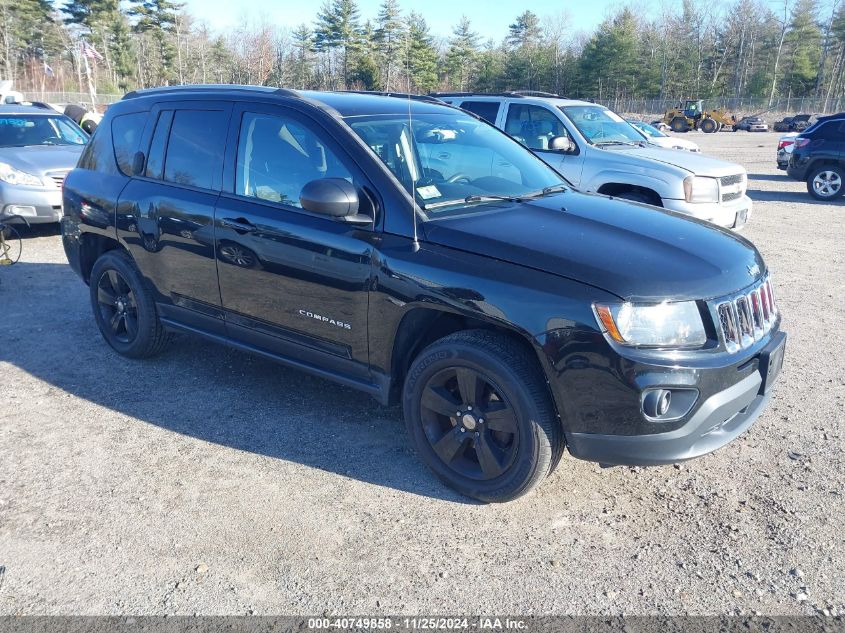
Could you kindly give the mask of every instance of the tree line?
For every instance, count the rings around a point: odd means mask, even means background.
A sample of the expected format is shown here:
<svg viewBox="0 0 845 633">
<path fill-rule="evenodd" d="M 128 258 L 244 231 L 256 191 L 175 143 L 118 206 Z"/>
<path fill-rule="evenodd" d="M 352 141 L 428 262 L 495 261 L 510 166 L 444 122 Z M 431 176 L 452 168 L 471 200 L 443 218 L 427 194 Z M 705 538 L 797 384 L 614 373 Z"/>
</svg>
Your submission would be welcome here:
<svg viewBox="0 0 845 633">
<path fill-rule="evenodd" d="M 0 0 L 0 73 L 24 91 L 86 91 L 88 78 L 99 93 L 116 93 L 140 87 L 187 83 L 241 83 L 285 86 L 300 89 L 350 89 L 425 92 L 440 90 L 481 91 L 536 90 L 601 101 L 630 98 L 672 99 L 741 96 L 764 98 L 809 96 L 833 101 L 845 94 L 845 0 L 733 0 L 723 4 L 686 1 L 667 3 L 657 17 L 643 18 L 630 5 L 618 9 L 590 33 L 574 31 L 566 13 L 541 17 L 528 9 L 515 16 L 498 40 L 481 38 L 467 17 L 457 17 L 450 34 L 434 34 L 421 13 L 403 10 L 398 0 L 384 0 L 375 16 L 364 16 L 354 0 L 325 0 L 310 24 L 280 25 L 261 20 L 236 25 L 216 33 L 174 0 L 72 0 L 64 5 L 46 0 Z"/>
</svg>

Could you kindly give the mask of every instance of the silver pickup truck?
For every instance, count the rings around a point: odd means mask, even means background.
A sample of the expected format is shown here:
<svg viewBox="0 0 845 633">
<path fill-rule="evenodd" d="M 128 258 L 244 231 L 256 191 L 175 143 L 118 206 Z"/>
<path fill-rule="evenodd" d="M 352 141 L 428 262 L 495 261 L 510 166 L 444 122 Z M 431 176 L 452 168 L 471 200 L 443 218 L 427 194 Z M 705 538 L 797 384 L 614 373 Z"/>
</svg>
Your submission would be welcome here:
<svg viewBox="0 0 845 633">
<path fill-rule="evenodd" d="M 746 194 L 747 176 L 745 169 L 737 164 L 693 153 L 658 147 L 649 143 L 646 137 L 613 111 L 595 103 L 566 99 L 542 93 L 528 92 L 499 94 L 439 93 L 432 96 L 482 117 L 526 145 L 580 189 L 655 205 L 737 230 L 742 228 L 751 216 L 752 202 Z"/>
</svg>

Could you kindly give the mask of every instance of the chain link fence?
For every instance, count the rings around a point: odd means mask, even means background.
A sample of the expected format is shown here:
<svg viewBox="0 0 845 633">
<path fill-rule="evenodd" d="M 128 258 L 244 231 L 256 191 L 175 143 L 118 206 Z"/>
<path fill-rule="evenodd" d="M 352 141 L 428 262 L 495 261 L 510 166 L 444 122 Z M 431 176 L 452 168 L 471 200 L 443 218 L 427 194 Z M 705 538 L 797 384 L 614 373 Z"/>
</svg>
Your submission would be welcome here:
<svg viewBox="0 0 845 633">
<path fill-rule="evenodd" d="M 69 92 L 31 91 L 24 93 L 25 98 L 31 101 L 35 101 L 51 103 L 72 103 L 81 105 L 91 110 L 91 95 L 87 92 Z M 123 94 L 97 94 L 95 97 L 97 106 L 107 105 L 118 101 L 122 98 Z"/>
</svg>

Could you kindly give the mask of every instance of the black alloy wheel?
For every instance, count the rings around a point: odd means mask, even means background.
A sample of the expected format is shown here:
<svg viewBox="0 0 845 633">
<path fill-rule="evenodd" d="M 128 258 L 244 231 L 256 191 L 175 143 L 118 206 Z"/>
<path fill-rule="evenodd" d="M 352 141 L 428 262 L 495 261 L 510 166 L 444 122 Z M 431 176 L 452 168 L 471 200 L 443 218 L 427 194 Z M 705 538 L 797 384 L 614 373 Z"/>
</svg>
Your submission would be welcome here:
<svg viewBox="0 0 845 633">
<path fill-rule="evenodd" d="M 110 269 L 103 272 L 97 283 L 97 299 L 102 320 L 111 328 L 111 333 L 115 340 L 128 345 L 138 336 L 138 307 L 132 290 L 122 275 L 114 269 Z"/>
<path fill-rule="evenodd" d="M 516 417 L 512 407 L 488 377 L 472 369 L 464 367 L 453 367 L 441 371 L 430 378 L 423 391 L 421 403 L 424 432 L 433 450 L 443 462 L 460 475 L 477 480 L 489 480 L 500 476 L 513 463 L 519 442 Z"/>
</svg>

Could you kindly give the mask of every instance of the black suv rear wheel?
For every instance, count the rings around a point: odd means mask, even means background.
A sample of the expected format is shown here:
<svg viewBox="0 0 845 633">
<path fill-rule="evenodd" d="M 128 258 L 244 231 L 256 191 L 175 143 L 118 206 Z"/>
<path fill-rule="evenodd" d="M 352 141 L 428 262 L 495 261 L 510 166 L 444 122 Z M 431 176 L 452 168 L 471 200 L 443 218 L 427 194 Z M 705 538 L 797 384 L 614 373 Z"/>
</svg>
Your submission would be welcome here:
<svg viewBox="0 0 845 633">
<path fill-rule="evenodd" d="M 560 456 L 563 445 L 558 421 L 542 374 L 535 358 L 517 342 L 496 333 L 478 330 L 457 333 L 439 340 L 422 351 L 412 363 L 404 386 L 403 401 L 406 424 L 411 441 L 420 457 L 443 482 L 465 495 L 489 502 L 507 501 L 528 493 L 551 472 Z"/>
<path fill-rule="evenodd" d="M 160 321 L 152 297 L 135 265 L 127 254 L 118 250 L 111 250 L 101 255 L 92 268 L 90 279 L 90 297 L 95 318 L 102 335 L 112 348 L 124 356 L 135 358 L 143 358 L 157 355 L 167 343 L 167 333 Z"/>
<path fill-rule="evenodd" d="M 839 166 L 833 165 L 825 165 L 811 171 L 807 179 L 807 189 L 811 196 L 819 200 L 831 200 L 837 198 L 845 193 L 845 169 Z"/>
</svg>

